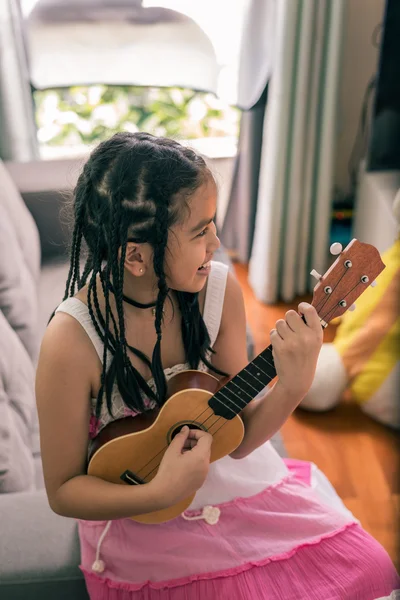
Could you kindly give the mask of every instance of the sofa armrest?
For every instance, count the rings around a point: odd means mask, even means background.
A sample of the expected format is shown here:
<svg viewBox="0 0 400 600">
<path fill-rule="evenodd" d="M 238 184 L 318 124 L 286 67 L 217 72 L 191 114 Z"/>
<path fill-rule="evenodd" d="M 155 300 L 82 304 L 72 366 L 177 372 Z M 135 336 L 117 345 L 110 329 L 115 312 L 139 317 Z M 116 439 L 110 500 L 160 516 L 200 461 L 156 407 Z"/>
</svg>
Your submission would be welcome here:
<svg viewBox="0 0 400 600">
<path fill-rule="evenodd" d="M 31 492 L 4 494 L 0 495 L 0 521 L 1 525 L 0 548 L 0 597 L 4 600 L 48 600 L 56 598 L 60 600 L 88 600 L 84 579 L 79 567 L 80 557 L 79 542 L 76 522 L 72 519 L 65 518 L 57 515 L 49 508 L 45 490 Z"/>
</svg>

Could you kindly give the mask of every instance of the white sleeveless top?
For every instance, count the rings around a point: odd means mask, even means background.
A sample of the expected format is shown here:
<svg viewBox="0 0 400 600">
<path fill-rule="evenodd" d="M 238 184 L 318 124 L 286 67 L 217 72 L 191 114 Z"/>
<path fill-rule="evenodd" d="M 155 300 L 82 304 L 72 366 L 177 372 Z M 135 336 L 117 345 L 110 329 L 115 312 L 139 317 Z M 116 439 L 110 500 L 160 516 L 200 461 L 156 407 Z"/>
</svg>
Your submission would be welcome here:
<svg viewBox="0 0 400 600">
<path fill-rule="evenodd" d="M 211 464 L 206 481 L 196 495 L 189 509 L 198 510 L 209 504 L 219 504 L 230 501 L 238 497 L 250 497 L 260 492 L 267 487 L 279 481 L 288 474 L 288 468 L 268 441 L 242 460 L 236 460 L 227 456 Z M 208 279 L 203 316 L 211 340 L 210 347 L 214 346 L 219 331 L 223 307 L 228 270 L 227 266 L 218 262 L 213 262 Z M 86 304 L 76 298 L 69 298 L 60 304 L 55 312 L 65 312 L 77 319 L 91 340 L 101 361 L 103 360 L 103 344 L 94 327 Z M 94 419 L 96 398 L 91 399 L 92 413 L 90 437 L 95 437 L 100 430 L 113 420 L 138 414 L 126 407 L 119 393 L 117 386 L 114 386 L 112 397 L 114 418 L 110 417 L 104 402 L 99 421 Z M 165 369 L 164 372 L 167 380 L 179 372 L 190 369 L 190 364 L 184 363 Z M 151 388 L 155 389 L 154 379 L 150 379 L 147 383 Z M 144 399 L 149 408 L 155 407 L 155 403 Z M 199 370 L 207 371 L 207 367 L 201 362 Z"/>
</svg>

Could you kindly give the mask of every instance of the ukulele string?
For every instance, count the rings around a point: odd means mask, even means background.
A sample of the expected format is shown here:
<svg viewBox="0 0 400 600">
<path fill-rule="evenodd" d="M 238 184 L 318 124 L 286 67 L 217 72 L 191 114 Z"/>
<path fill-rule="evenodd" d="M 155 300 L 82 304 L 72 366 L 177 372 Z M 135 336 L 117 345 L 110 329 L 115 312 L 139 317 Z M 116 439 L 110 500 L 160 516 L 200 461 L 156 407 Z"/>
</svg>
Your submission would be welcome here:
<svg viewBox="0 0 400 600">
<path fill-rule="evenodd" d="M 324 308 L 331 298 L 333 293 L 337 288 L 342 280 L 349 271 L 350 270 L 346 268 L 334 287 L 332 288 L 332 292 L 329 294 L 327 294 L 327 297 L 322 299 L 319 304 L 315 307 L 318 313 Z M 348 290 L 342 299 L 344 300 L 360 285 L 364 283 L 360 280 L 354 285 L 352 289 Z M 334 311 L 338 304 L 334 304 L 330 311 L 326 313 L 325 317 L 322 319 L 328 322 L 331 320 L 331 315 Z"/>
<path fill-rule="evenodd" d="M 325 306 L 329 301 L 332 296 L 332 294 L 336 289 L 348 271 L 348 269 L 345 269 L 345 270 L 333 288 L 331 293 L 326 295 L 326 298 L 324 298 L 320 301 L 319 305 L 317 304 L 315 308 L 317 310 L 318 314 L 325 308 Z M 326 313 L 325 318 L 328 317 Z"/>
<path fill-rule="evenodd" d="M 342 300 L 344 300 L 360 285 L 364 283 L 360 281 L 356 283 L 353 288 L 346 293 L 343 297 Z M 329 322 L 330 321 L 332 317 L 331 316 L 332 314 L 335 310 L 338 305 L 339 304 L 335 304 L 325 316 L 325 317 L 324 321 L 326 318 Z"/>
</svg>

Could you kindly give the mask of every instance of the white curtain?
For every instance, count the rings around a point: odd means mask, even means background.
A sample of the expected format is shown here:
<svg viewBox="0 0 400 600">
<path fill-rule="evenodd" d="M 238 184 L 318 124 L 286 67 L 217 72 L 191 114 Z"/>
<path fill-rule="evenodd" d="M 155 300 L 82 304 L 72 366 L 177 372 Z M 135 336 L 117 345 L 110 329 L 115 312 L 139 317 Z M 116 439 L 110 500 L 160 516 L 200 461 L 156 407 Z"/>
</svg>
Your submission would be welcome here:
<svg viewBox="0 0 400 600">
<path fill-rule="evenodd" d="M 26 54 L 23 39 L 21 15 L 18 0 L 0 0 L 0 122 L 1 126 L 0 145 L 0 158 L 21 161 L 28 161 L 37 158 L 38 154 L 32 97 L 31 92 Z"/>
<path fill-rule="evenodd" d="M 328 254 L 330 215 L 332 204 L 338 94 L 344 10 L 344 0 L 279 0 L 276 5 L 274 57 L 273 70 L 269 85 L 268 101 L 265 115 L 254 243 L 250 260 L 249 279 L 256 295 L 262 302 L 273 303 L 280 299 L 291 301 L 295 296 L 304 294 L 312 286 L 308 272 L 313 268 L 320 272 L 325 270 Z"/>
<path fill-rule="evenodd" d="M 239 68 L 237 86 L 237 105 L 245 111 L 253 108 L 259 101 L 273 72 L 276 47 L 276 33 L 275 29 L 277 10 L 277 6 L 280 0 L 251 0 L 246 7 L 243 16 L 242 34 L 240 48 Z"/>
</svg>

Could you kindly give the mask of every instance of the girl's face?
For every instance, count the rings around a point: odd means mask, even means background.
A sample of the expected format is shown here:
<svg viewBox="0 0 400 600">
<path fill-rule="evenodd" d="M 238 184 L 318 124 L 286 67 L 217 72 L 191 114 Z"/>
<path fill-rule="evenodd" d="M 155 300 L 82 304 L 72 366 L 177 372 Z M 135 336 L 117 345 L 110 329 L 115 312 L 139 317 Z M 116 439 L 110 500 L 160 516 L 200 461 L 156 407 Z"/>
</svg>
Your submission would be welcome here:
<svg viewBox="0 0 400 600">
<path fill-rule="evenodd" d="M 200 291 L 205 285 L 210 269 L 209 262 L 213 257 L 214 252 L 219 248 L 220 242 L 216 234 L 216 228 L 213 220 L 216 214 L 217 198 L 217 189 L 214 180 L 210 177 L 192 196 L 188 202 L 189 208 L 186 218 L 183 222 L 171 228 L 168 238 L 168 249 L 165 256 L 165 271 L 167 284 L 171 289 L 195 293 Z"/>
</svg>

